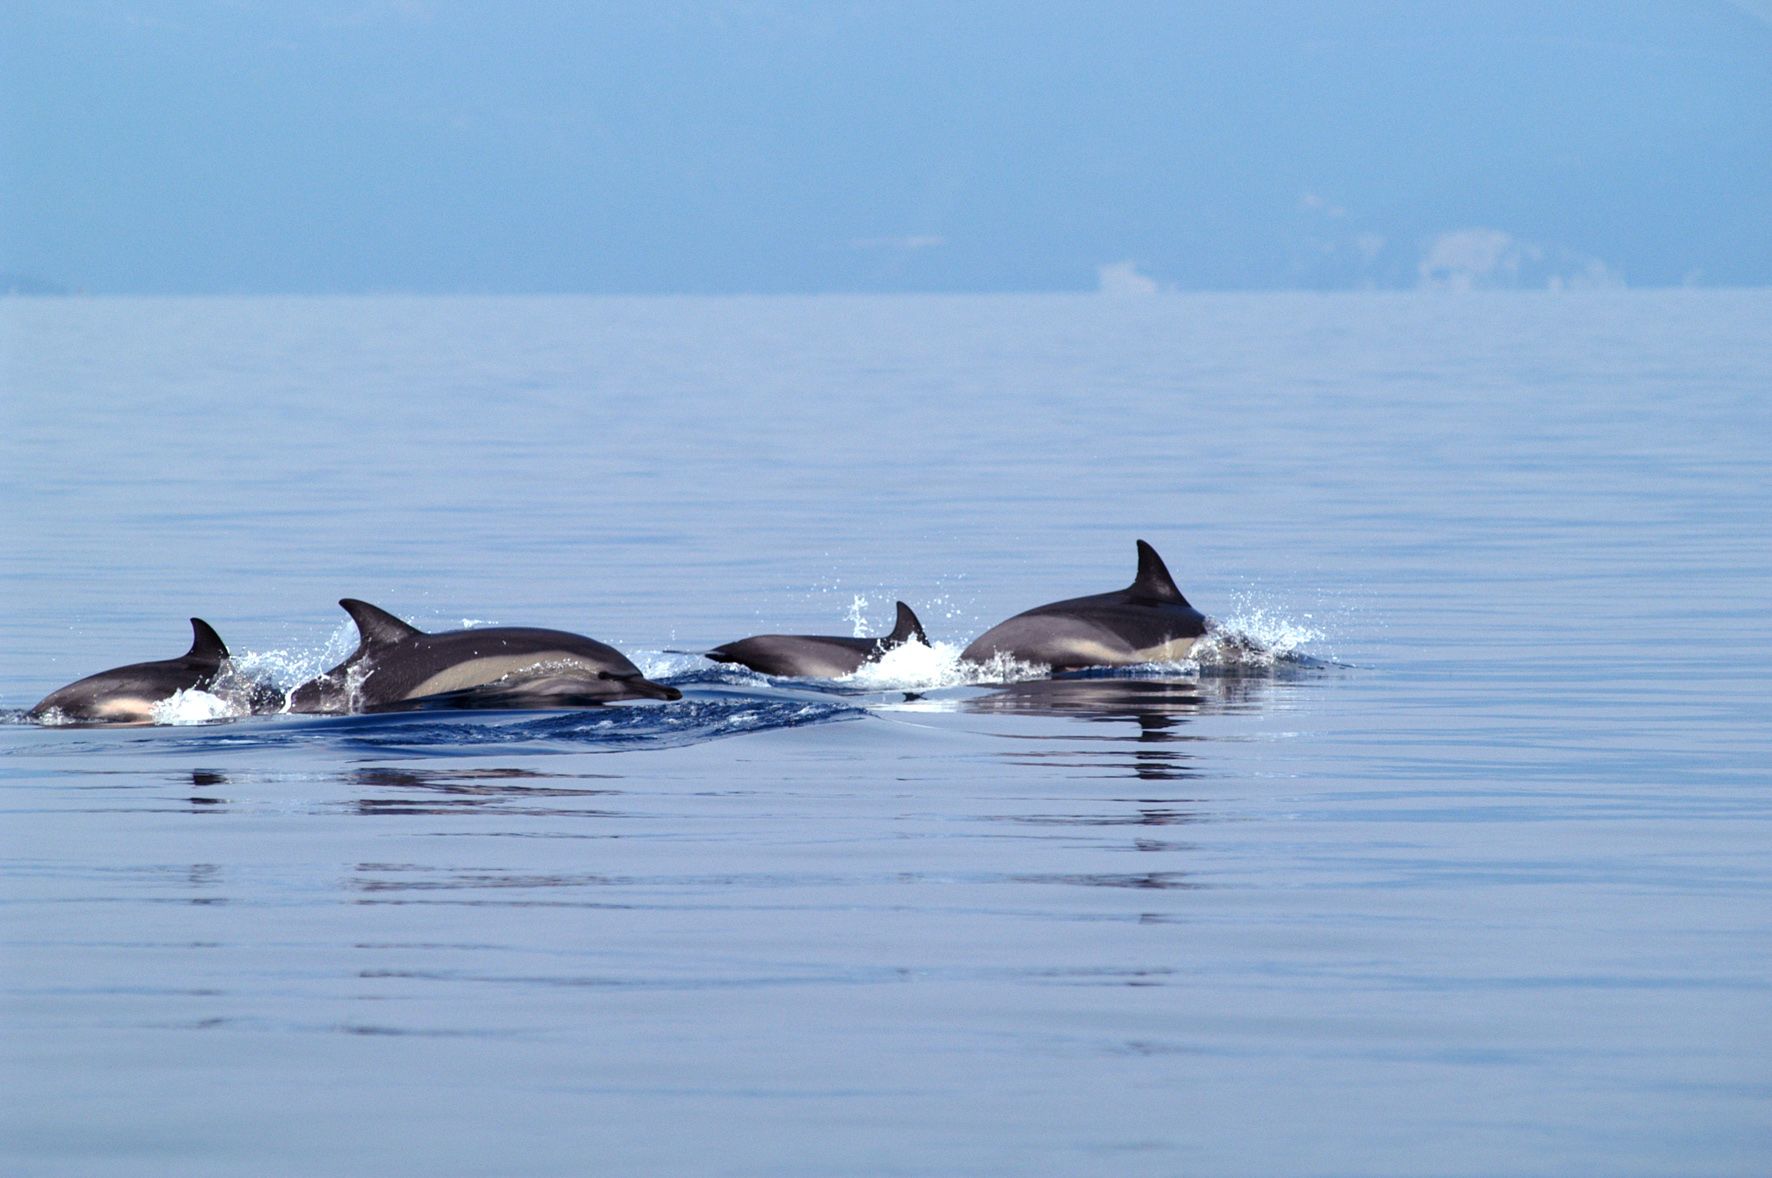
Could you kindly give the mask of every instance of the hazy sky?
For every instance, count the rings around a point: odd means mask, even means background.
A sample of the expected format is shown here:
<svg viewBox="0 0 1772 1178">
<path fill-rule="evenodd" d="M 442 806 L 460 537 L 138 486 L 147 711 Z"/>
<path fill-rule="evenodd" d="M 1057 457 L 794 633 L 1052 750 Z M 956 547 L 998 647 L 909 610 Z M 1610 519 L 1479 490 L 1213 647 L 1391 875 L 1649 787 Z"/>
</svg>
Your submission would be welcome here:
<svg viewBox="0 0 1772 1178">
<path fill-rule="evenodd" d="M 452 0 L 0 0 L 0 270 L 95 292 L 1067 290 L 1109 284 L 1190 288 L 1451 284 L 1772 283 L 1772 32 L 1766 3 L 1397 2 L 847 2 L 459 3 Z"/>
</svg>

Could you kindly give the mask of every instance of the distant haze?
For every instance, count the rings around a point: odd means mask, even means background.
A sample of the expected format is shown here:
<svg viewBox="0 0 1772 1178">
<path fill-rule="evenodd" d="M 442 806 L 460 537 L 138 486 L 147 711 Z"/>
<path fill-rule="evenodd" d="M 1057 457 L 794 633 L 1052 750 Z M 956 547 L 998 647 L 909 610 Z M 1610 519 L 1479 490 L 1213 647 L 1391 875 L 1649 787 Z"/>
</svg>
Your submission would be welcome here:
<svg viewBox="0 0 1772 1178">
<path fill-rule="evenodd" d="M 97 2 L 12 0 L 0 10 L 0 290 L 119 292 L 729 292 L 1102 290 L 1123 297 L 1179 289 L 1772 284 L 1772 33 L 1765 4 L 1712 2 L 1274 3 L 717 2 L 468 4 L 426 0 Z"/>
</svg>

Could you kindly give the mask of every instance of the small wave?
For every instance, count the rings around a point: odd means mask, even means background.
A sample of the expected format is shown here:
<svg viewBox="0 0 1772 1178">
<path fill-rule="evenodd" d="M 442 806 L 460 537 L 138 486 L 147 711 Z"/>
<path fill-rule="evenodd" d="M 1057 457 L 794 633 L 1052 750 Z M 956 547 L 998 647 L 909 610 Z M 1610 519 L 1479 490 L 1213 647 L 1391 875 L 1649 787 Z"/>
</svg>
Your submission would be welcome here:
<svg viewBox="0 0 1772 1178">
<path fill-rule="evenodd" d="M 504 711 L 384 713 L 331 716 L 268 715 L 245 718 L 202 716 L 208 706 L 187 698 L 176 717 L 159 721 L 159 727 L 132 727 L 127 738 L 137 750 L 179 754 L 329 748 L 355 753 L 473 756 L 519 751 L 529 754 L 564 754 L 678 747 L 731 737 L 865 718 L 867 709 L 836 699 L 772 698 L 746 694 L 712 694 L 671 704 L 630 704 L 557 711 Z M 103 744 L 56 742 L 55 751 L 73 753 L 115 747 L 107 735 Z"/>
<path fill-rule="evenodd" d="M 612 750 L 639 747 L 672 747 L 727 737 L 857 718 L 866 713 L 861 709 L 833 702 L 731 697 L 687 700 L 670 706 L 610 707 L 528 717 L 504 724 L 440 722 L 386 733 L 358 732 L 352 740 L 359 745 L 421 747 L 523 743 L 562 746 L 561 751 L 583 751 L 586 747 Z"/>
</svg>

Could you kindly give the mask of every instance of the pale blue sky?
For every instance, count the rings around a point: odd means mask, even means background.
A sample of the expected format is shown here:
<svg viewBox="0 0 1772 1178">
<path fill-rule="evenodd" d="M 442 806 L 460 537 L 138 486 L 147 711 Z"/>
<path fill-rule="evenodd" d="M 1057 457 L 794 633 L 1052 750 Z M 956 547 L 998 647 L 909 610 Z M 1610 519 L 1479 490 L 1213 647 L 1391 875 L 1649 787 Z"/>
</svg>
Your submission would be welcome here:
<svg viewBox="0 0 1772 1178">
<path fill-rule="evenodd" d="M 1664 3 L 1309 3 L 690 2 L 644 4 L 194 0 L 10 0 L 0 10 L 4 101 L 0 270 L 95 292 L 669 292 L 1090 289 L 1110 265 L 1122 285 L 1217 289 L 1442 284 L 1764 284 L 1772 281 L 1772 36 L 1763 5 L 1690 0 Z"/>
</svg>

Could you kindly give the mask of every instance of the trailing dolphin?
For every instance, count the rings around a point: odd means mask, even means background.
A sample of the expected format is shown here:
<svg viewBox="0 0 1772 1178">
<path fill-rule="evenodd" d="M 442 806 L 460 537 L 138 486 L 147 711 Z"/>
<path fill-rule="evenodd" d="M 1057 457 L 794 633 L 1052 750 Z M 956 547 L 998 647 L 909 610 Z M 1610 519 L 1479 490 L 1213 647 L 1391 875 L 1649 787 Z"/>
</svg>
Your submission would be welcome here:
<svg viewBox="0 0 1772 1178">
<path fill-rule="evenodd" d="M 1136 578 L 1126 589 L 1045 604 L 1020 613 L 996 625 L 974 640 L 961 655 L 967 661 L 982 663 L 1001 653 L 1023 662 L 1044 664 L 1056 671 L 1092 666 L 1123 666 L 1183 659 L 1211 626 L 1208 619 L 1190 605 L 1175 584 L 1160 556 L 1146 541 L 1137 540 L 1138 566 Z"/>
<path fill-rule="evenodd" d="M 357 625 L 361 639 L 355 651 L 339 665 L 298 687 L 289 695 L 290 712 L 332 713 L 405 709 L 441 698 L 451 706 L 515 707 L 532 706 L 574 706 L 637 698 L 678 700 L 680 690 L 646 680 L 634 664 L 612 647 L 578 634 L 546 629 L 497 627 L 426 633 L 379 608 L 354 598 L 339 601 Z"/>
<path fill-rule="evenodd" d="M 190 618 L 194 639 L 188 652 L 177 658 L 122 666 L 88 676 L 51 692 L 26 714 L 31 719 L 61 719 L 80 722 L 141 723 L 153 721 L 155 706 L 184 690 L 209 688 L 221 674 L 230 654 L 215 630 L 200 618 Z"/>
<path fill-rule="evenodd" d="M 721 645 L 705 652 L 705 657 L 718 662 L 737 663 L 770 676 L 836 678 L 855 672 L 866 663 L 913 639 L 928 646 L 928 639 L 922 625 L 910 607 L 899 600 L 895 628 L 888 634 L 877 638 L 770 634 L 754 636 Z"/>
</svg>

